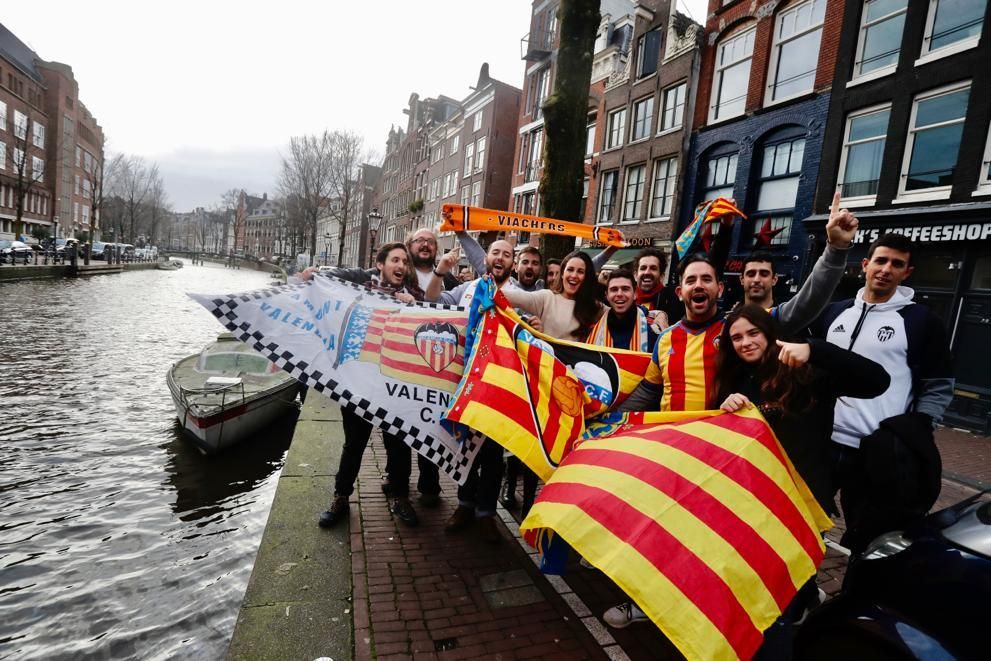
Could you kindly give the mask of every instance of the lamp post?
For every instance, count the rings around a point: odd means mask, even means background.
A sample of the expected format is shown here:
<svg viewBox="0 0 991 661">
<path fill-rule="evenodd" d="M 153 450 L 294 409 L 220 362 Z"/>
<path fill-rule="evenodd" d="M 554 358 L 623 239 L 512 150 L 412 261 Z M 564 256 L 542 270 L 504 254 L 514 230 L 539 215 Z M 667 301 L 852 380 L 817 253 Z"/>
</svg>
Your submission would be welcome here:
<svg viewBox="0 0 991 661">
<path fill-rule="evenodd" d="M 369 232 L 370 244 L 368 258 L 368 268 L 373 267 L 375 258 L 376 242 L 382 217 L 377 208 L 373 208 L 368 216 Z"/>
<path fill-rule="evenodd" d="M 331 236 L 329 233 L 325 233 L 324 236 L 325 241 L 324 262 L 324 266 L 328 265 L 329 251 L 329 247 Z"/>
</svg>

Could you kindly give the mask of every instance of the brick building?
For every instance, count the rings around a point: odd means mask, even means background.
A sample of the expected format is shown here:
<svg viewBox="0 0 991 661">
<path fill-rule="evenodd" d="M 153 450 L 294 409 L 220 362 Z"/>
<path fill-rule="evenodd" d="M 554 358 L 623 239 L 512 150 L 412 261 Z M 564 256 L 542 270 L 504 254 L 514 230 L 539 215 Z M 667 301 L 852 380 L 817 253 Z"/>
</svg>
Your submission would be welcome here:
<svg viewBox="0 0 991 661">
<path fill-rule="evenodd" d="M 511 183 L 516 132 L 516 119 L 519 113 L 521 90 L 489 77 L 487 64 L 483 64 L 472 93 L 460 102 L 458 110 L 446 121 L 438 124 L 428 133 L 429 165 L 424 183 L 424 197 L 418 198 L 422 207 L 423 226 L 434 227 L 441 221 L 442 204 L 461 204 L 502 210 L 506 209 Z M 454 236 L 441 236 L 440 252 L 453 247 Z"/>
<path fill-rule="evenodd" d="M 846 0 L 831 97 L 814 212 L 804 224 L 821 241 L 832 192 L 839 187 L 844 205 L 856 210 L 861 226 L 841 294 L 853 295 L 860 286 L 860 264 L 870 242 L 884 231 L 898 230 L 918 241 L 913 273 L 906 284 L 916 289 L 915 300 L 928 304 L 945 322 L 954 356 L 957 394 L 948 416 L 953 423 L 991 432 L 991 362 L 985 350 L 991 340 L 991 124 L 991 43 L 988 29 L 991 5 L 985 0 L 960 4 L 941 0 L 874 2 Z"/>
<path fill-rule="evenodd" d="M 599 225 L 618 224 L 633 247 L 617 254 L 611 262 L 621 264 L 631 261 L 641 247 L 650 245 L 668 248 L 681 203 L 680 181 L 689 144 L 701 26 L 675 11 L 676 3 L 665 0 L 641 0 L 635 3 L 633 13 L 609 25 L 609 17 L 603 16 L 593 67 L 593 92 L 589 99 L 599 104 L 589 116 L 587 145 L 588 163 L 586 216 Z"/>
<path fill-rule="evenodd" d="M 275 256 L 284 216 L 282 206 L 276 200 L 268 198 L 266 192 L 260 197 L 245 194 L 245 222 L 244 235 L 245 239 L 244 248 L 246 253 L 253 256 L 270 260 Z"/>
<path fill-rule="evenodd" d="M 356 267 L 370 267 L 373 259 L 377 236 L 379 230 L 378 223 L 381 216 L 377 208 L 372 206 L 375 187 L 382 175 L 382 168 L 369 164 L 362 164 L 360 168 L 355 192 L 356 198 L 353 205 L 356 217 L 351 220 L 352 226 L 356 221 L 359 225 L 354 231 L 346 231 L 344 252 L 342 261 L 344 265 Z"/>
<path fill-rule="evenodd" d="M 53 234 L 53 176 L 46 148 L 55 132 L 51 126 L 45 103 L 45 79 L 39 66 L 40 58 L 0 23 L 0 239 L 26 239 L 33 242 L 32 231 L 40 227 Z M 23 205 L 21 223 L 17 223 L 17 207 L 20 200 Z"/>
<path fill-rule="evenodd" d="M 728 272 L 738 272 L 741 259 L 752 250 L 763 227 L 779 231 L 769 239 L 783 290 L 796 291 L 801 270 L 814 259 L 799 221 L 811 213 L 844 11 L 843 0 L 744 1 L 740 0 L 710 0 L 704 35 L 693 126 L 694 132 L 684 179 L 681 229 L 691 220 L 695 206 L 703 200 L 721 196 L 733 198 L 750 219 L 735 226 Z M 739 284 L 729 277 L 727 285 Z"/>
</svg>

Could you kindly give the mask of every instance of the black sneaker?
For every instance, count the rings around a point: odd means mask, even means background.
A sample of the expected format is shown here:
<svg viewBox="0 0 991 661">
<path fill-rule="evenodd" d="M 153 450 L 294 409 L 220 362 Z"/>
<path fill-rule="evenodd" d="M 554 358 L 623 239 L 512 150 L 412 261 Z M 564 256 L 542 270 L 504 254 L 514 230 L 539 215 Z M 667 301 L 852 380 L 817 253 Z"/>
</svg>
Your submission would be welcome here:
<svg viewBox="0 0 991 661">
<path fill-rule="evenodd" d="M 515 488 L 511 488 L 510 484 L 506 483 L 503 487 L 502 493 L 500 497 L 500 503 L 508 510 L 516 510 L 519 506 L 515 492 Z"/>
<path fill-rule="evenodd" d="M 381 485 L 381 489 L 383 493 L 387 496 L 392 496 L 393 490 L 388 474 L 382 477 Z"/>
<path fill-rule="evenodd" d="M 347 518 L 349 513 L 349 501 L 347 496 L 335 496 L 329 510 L 323 512 L 320 516 L 318 521 L 319 527 L 328 528 L 332 527 L 342 520 Z"/>
<path fill-rule="evenodd" d="M 438 507 L 440 500 L 439 494 L 433 494 L 421 493 L 418 498 L 418 503 L 425 508 L 432 509 Z"/>
<path fill-rule="evenodd" d="M 404 497 L 398 497 L 393 500 L 390 510 L 395 517 L 405 524 L 411 527 L 417 526 L 419 522 L 418 517 L 408 498 Z"/>
</svg>

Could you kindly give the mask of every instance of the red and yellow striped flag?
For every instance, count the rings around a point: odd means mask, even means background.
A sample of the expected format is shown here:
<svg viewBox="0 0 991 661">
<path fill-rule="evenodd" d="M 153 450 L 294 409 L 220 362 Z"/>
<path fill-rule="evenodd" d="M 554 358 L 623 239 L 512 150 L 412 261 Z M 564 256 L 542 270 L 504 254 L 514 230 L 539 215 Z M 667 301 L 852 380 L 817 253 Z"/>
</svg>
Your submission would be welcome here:
<svg viewBox="0 0 991 661">
<path fill-rule="evenodd" d="M 696 208 L 693 220 L 676 240 L 675 244 L 679 257 L 683 257 L 690 249 L 698 236 L 700 231 L 705 224 L 713 222 L 725 217 L 732 217 L 736 216 L 746 219 L 745 215 L 728 200 L 722 197 L 718 197 L 713 200 L 700 203 Z"/>
<path fill-rule="evenodd" d="M 494 307 L 485 312 L 476 330 L 476 340 L 464 371 L 464 378 L 446 415 L 448 421 L 463 424 L 491 438 L 508 449 L 545 481 L 585 431 L 585 419 L 603 412 L 623 401 L 639 383 L 650 361 L 650 354 L 601 347 L 558 340 L 532 330 L 521 321 L 501 293 L 496 293 Z"/>
<path fill-rule="evenodd" d="M 825 551 L 820 532 L 833 526 L 789 461 L 770 428 L 755 409 L 740 413 L 692 412 L 632 414 L 604 429 L 612 434 L 579 442 L 550 478 L 521 528 L 528 538 L 548 527 L 619 585 L 688 658 L 707 659 L 750 658 L 762 643 L 762 632 L 773 623 L 806 580 L 814 575 Z"/>
</svg>

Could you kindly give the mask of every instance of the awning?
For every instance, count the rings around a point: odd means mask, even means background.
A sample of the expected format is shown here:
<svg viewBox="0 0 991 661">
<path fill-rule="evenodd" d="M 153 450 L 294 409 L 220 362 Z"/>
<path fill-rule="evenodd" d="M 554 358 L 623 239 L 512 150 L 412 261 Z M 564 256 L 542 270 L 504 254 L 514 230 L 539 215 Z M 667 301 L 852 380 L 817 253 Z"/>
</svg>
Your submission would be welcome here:
<svg viewBox="0 0 991 661">
<path fill-rule="evenodd" d="M 612 270 L 624 266 L 632 267 L 632 263 L 642 248 L 624 248 L 616 251 L 610 258 L 602 268 L 606 270 Z M 583 248 L 580 250 L 593 258 L 599 254 L 603 249 L 601 248 Z"/>
</svg>

